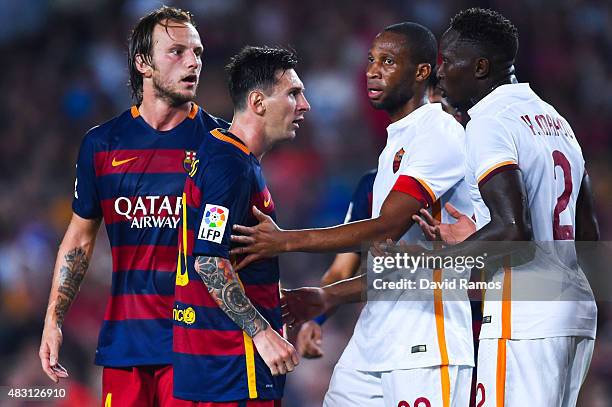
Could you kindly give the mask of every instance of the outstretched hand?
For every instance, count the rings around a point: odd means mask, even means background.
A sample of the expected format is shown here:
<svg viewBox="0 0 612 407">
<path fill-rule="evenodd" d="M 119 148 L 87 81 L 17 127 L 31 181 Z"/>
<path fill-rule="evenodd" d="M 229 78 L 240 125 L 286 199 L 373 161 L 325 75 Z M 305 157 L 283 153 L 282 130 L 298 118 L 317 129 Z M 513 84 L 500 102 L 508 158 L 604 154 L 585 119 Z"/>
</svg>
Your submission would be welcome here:
<svg viewBox="0 0 612 407">
<path fill-rule="evenodd" d="M 319 358 L 323 356 L 322 343 L 322 330 L 320 325 L 314 321 L 306 321 L 300 328 L 300 330 L 297 336 L 296 347 L 299 354 L 303 357 L 310 359 Z"/>
<path fill-rule="evenodd" d="M 283 321 L 290 326 L 300 324 L 313 318 L 327 311 L 331 306 L 324 289 L 317 287 L 306 287 L 294 289 L 285 289 L 281 290 L 281 309 Z"/>
<path fill-rule="evenodd" d="M 474 222 L 471 218 L 457 210 L 452 204 L 446 202 L 445 207 L 448 214 L 454 218 L 457 222 L 450 224 L 442 223 L 432 217 L 430 213 L 424 209 L 420 210 L 420 216 L 415 214 L 412 218 L 422 229 L 427 239 L 433 241 L 441 241 L 449 245 L 453 245 L 463 241 L 476 231 L 476 226 Z"/>
<path fill-rule="evenodd" d="M 241 235 L 231 235 L 232 242 L 238 243 L 244 245 L 230 250 L 230 255 L 247 255 L 235 268 L 236 272 L 253 262 L 261 259 L 275 256 L 282 252 L 284 247 L 283 232 L 276 224 L 272 218 L 253 206 L 252 209 L 254 215 L 260 224 L 250 227 L 239 225 L 234 225 L 233 231 Z"/>
</svg>

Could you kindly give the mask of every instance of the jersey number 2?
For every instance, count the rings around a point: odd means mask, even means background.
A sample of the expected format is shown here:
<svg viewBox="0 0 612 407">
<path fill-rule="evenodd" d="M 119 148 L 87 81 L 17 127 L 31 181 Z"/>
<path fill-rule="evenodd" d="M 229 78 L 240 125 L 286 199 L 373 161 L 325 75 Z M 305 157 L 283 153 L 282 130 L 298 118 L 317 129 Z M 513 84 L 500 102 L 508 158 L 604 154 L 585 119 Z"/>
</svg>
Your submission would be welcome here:
<svg viewBox="0 0 612 407">
<path fill-rule="evenodd" d="M 552 154 L 555 169 L 558 165 L 562 169 L 564 182 L 564 189 L 561 195 L 557 199 L 553 214 L 553 240 L 573 240 L 574 238 L 573 225 L 560 225 L 560 214 L 566 209 L 569 202 L 572 191 L 572 186 L 571 167 L 570 163 L 566 157 L 562 152 L 555 150 Z"/>
</svg>

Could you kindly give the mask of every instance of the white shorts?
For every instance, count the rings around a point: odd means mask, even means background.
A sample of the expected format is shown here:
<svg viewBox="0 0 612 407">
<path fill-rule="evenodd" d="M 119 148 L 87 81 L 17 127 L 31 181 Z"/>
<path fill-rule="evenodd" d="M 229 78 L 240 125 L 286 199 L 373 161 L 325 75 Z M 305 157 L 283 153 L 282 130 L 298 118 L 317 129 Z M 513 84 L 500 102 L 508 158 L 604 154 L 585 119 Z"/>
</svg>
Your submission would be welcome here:
<svg viewBox="0 0 612 407">
<path fill-rule="evenodd" d="M 586 337 L 554 337 L 530 340 L 484 339 L 479 342 L 476 397 L 476 405 L 483 407 L 512 407 L 525 406 L 572 407 L 576 405 L 579 391 L 588 370 L 593 352 L 594 340 Z"/>
<path fill-rule="evenodd" d="M 334 369 L 329 389 L 325 396 L 323 407 L 345 407 L 349 406 L 372 407 L 468 407 L 469 403 L 472 375 L 472 366 L 441 366 L 390 371 L 386 372 L 366 372 L 350 369 L 338 364 Z"/>
</svg>

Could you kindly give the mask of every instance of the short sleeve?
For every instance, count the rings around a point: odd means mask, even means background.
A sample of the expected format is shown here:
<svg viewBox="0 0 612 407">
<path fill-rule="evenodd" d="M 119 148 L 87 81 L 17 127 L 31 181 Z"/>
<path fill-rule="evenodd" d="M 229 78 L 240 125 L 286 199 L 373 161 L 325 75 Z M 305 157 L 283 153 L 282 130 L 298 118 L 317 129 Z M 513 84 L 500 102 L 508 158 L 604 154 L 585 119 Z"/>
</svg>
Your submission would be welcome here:
<svg viewBox="0 0 612 407">
<path fill-rule="evenodd" d="M 474 120 L 467 125 L 466 134 L 467 145 L 466 149 L 467 157 L 467 164 L 469 168 L 473 173 L 480 187 L 496 174 L 505 170 L 518 168 L 518 152 L 515 141 L 511 134 L 503 125 L 501 121 L 491 117 L 487 117 Z"/>
<path fill-rule="evenodd" d="M 238 224 L 243 224 L 250 206 L 250 199 L 252 184 L 251 180 L 252 174 L 247 160 L 231 155 L 219 155 L 211 159 L 206 167 L 199 171 L 194 178 L 194 182 L 201 192 L 201 203 L 195 224 L 195 240 L 193 254 L 229 258 L 230 238 L 233 225 Z"/>
<path fill-rule="evenodd" d="M 345 217 L 345 223 L 363 220 L 371 218 L 372 208 L 372 198 L 373 184 L 376 173 L 371 171 L 362 176 L 354 192 Z"/>
<path fill-rule="evenodd" d="M 463 178 L 465 174 L 465 151 L 463 129 L 458 123 L 454 122 L 448 126 L 441 123 L 433 124 L 429 129 L 421 129 L 417 139 L 412 142 L 401 159 L 399 170 L 399 176 L 392 190 L 406 193 L 416 198 L 426 209 L 430 206 Z"/>
<path fill-rule="evenodd" d="M 95 171 L 95 151 L 93 139 L 90 132 L 84 138 L 81 144 L 76 166 L 76 175 L 73 200 L 72 207 L 74 212 L 82 218 L 91 219 L 101 218 L 102 214 L 101 206 L 97 190 L 97 185 Z"/>
</svg>

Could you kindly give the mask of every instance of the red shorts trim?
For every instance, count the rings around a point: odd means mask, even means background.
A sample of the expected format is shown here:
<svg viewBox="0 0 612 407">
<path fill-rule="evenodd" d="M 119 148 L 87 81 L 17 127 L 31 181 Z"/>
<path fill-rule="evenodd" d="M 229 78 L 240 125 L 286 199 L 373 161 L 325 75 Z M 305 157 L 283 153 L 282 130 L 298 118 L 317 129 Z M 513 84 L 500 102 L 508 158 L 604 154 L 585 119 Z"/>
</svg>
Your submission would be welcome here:
<svg viewBox="0 0 612 407">
<path fill-rule="evenodd" d="M 173 398 L 173 371 L 171 365 L 158 365 L 156 366 L 142 366 L 123 368 L 103 367 L 102 394 L 101 406 L 106 407 L 150 407 L 156 405 L 167 407 L 191 407 L 193 402 Z"/>
<path fill-rule="evenodd" d="M 254 399 L 252 400 L 246 400 L 230 402 L 191 402 L 188 407 L 281 407 L 281 400 L 260 400 Z"/>
</svg>

